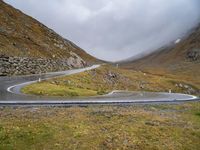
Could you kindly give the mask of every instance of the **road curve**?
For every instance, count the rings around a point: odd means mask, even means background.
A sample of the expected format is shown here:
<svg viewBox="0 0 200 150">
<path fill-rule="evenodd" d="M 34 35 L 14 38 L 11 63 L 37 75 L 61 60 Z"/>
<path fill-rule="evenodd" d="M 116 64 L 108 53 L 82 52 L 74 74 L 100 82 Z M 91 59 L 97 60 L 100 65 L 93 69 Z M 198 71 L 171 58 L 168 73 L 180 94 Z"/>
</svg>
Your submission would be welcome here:
<svg viewBox="0 0 200 150">
<path fill-rule="evenodd" d="M 38 79 L 45 80 L 56 77 L 61 76 L 70 75 L 97 68 L 101 65 L 93 65 L 93 66 L 85 68 L 50 73 L 38 75 L 19 76 L 15 77 L 0 77 L 0 106 L 17 106 L 15 105 L 24 106 L 58 106 L 79 105 L 83 105 L 98 104 L 96 105 L 103 104 L 123 104 L 150 103 L 169 103 L 191 101 L 198 100 L 198 98 L 194 96 L 190 95 L 182 94 L 178 93 L 146 92 L 141 92 L 119 91 L 114 91 L 106 95 L 102 96 L 89 97 L 87 98 L 81 97 L 75 98 L 53 97 L 45 97 L 37 96 L 25 95 L 20 92 L 20 89 L 24 86 L 38 81 Z"/>
<path fill-rule="evenodd" d="M 89 70 L 90 70 L 100 67 L 100 65 L 95 65 L 88 67 L 79 69 L 67 70 L 68 71 L 53 72 L 45 74 L 44 74 L 45 76 L 44 77 L 42 76 L 34 75 L 39 78 L 36 80 L 25 82 L 11 86 L 7 88 L 7 91 L 14 94 L 18 94 L 22 95 L 23 93 L 20 92 L 21 88 L 27 85 L 38 82 L 39 80 L 41 81 L 51 79 L 57 77 L 59 77 L 69 75 L 75 74 Z"/>
</svg>

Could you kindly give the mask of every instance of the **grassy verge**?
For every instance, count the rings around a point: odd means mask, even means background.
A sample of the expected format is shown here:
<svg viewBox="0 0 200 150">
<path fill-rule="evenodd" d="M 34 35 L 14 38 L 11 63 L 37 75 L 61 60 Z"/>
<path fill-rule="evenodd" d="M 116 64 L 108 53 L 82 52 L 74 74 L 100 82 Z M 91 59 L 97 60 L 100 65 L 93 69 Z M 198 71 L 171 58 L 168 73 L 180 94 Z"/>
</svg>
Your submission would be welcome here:
<svg viewBox="0 0 200 150">
<path fill-rule="evenodd" d="M 69 76 L 63 77 L 41 82 L 26 86 L 22 90 L 23 93 L 30 94 L 50 96 L 64 96 L 68 97 L 79 96 L 91 96 L 104 94 L 109 92 L 113 90 L 124 90 L 145 91 L 168 92 L 170 88 L 173 92 L 179 92 L 191 94 L 196 94 L 192 91 L 197 91 L 199 87 L 192 83 L 184 79 L 178 77 L 172 76 L 155 75 L 155 74 L 146 73 L 139 71 L 121 69 L 106 65 L 99 68 L 81 73 Z M 175 85 L 187 85 L 187 88 L 177 86 Z M 188 87 L 190 90 L 189 92 Z"/>
<path fill-rule="evenodd" d="M 79 88 L 70 86 L 58 85 L 47 82 L 41 82 L 43 83 L 39 83 L 33 84 L 22 89 L 23 92 L 25 93 L 37 95 L 55 96 L 66 96 L 70 97 L 77 96 L 89 96 L 96 95 L 97 93 L 96 91 L 87 89 Z"/>
<path fill-rule="evenodd" d="M 186 149 L 199 150 L 200 144 L 200 103 L 198 102 L 175 105 L 151 105 L 121 106 L 94 106 L 90 107 L 50 108 L 0 108 L 0 149 L 4 150 L 11 149 L 21 150 L 22 149 L 42 149 L 88 149 L 127 149 L 144 150 L 149 149 L 162 150 L 175 150 Z"/>
</svg>

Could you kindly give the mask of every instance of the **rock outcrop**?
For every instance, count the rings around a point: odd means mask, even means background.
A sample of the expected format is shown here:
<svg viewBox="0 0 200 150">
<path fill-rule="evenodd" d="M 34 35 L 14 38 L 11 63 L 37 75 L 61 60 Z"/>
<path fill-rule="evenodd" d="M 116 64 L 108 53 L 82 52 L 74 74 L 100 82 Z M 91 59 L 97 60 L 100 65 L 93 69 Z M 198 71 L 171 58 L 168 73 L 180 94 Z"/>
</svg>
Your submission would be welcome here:
<svg viewBox="0 0 200 150">
<path fill-rule="evenodd" d="M 99 61 L 92 56 L 88 54 L 82 49 L 70 41 L 57 34 L 57 33 L 43 24 L 33 18 L 29 16 L 0 0 L 0 63 L 0 75 L 14 75 L 33 74 L 42 72 L 56 71 L 60 71 L 65 70 L 71 68 L 79 68 L 84 66 L 87 64 L 93 64 Z"/>
<path fill-rule="evenodd" d="M 86 62 L 79 57 L 75 55 L 72 52 L 72 55 L 68 58 L 70 59 L 64 59 L 56 60 L 43 58 L 39 58 L 19 57 L 11 57 L 3 55 L 0 56 L 0 76 L 20 75 L 34 74 L 38 74 L 42 73 L 58 71 L 71 69 L 72 68 L 81 68 L 87 65 Z"/>
<path fill-rule="evenodd" d="M 187 56 L 187 60 L 188 59 L 191 61 L 199 61 L 200 59 L 200 49 L 193 49 L 190 51 L 188 51 L 186 58 Z"/>
</svg>

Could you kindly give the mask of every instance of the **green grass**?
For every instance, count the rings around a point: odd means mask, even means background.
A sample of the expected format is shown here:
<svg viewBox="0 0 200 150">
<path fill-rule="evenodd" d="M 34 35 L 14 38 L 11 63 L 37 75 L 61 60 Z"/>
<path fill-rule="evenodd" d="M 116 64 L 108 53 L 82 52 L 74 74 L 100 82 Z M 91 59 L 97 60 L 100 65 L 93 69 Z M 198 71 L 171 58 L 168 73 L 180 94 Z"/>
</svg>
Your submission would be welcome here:
<svg viewBox="0 0 200 150">
<path fill-rule="evenodd" d="M 27 86 L 27 87 L 22 89 L 22 93 L 23 92 L 36 95 L 57 96 L 64 96 L 68 97 L 81 96 L 89 96 L 96 95 L 97 93 L 96 91 L 79 88 L 73 87 L 68 87 L 61 85 L 57 85 L 49 83 L 45 83 L 44 82 L 40 83 L 32 84 L 31 86 Z"/>
<path fill-rule="evenodd" d="M 200 103 L 198 102 L 175 105 L 151 105 L 121 106 L 101 106 L 81 107 L 59 108 L 50 108 L 46 107 L 32 108 L 0 108 L 0 149 L 5 150 L 14 149 L 18 150 L 25 149 L 36 150 L 49 149 L 84 149 L 88 150 L 101 149 L 124 149 L 147 150 L 151 149 L 160 150 L 175 150 L 186 149 L 199 150 L 200 142 Z"/>
<path fill-rule="evenodd" d="M 197 112 L 196 114 L 199 118 L 200 116 L 200 112 Z"/>
<path fill-rule="evenodd" d="M 187 93 L 185 89 L 175 86 L 176 83 L 183 83 L 191 87 L 196 90 L 198 90 L 198 87 L 192 83 L 188 82 L 188 81 L 178 77 L 170 76 L 155 75 L 148 73 L 144 73 L 139 71 L 120 69 L 111 66 L 105 65 L 99 68 L 81 73 L 64 77 L 57 78 L 39 83 L 32 84 L 27 86 L 22 89 L 22 92 L 28 94 L 40 95 L 51 96 L 65 96 L 69 97 L 76 96 L 87 96 L 102 95 L 114 90 L 144 91 L 168 92 L 171 88 L 172 92 Z M 110 74 L 115 75 L 114 77 L 108 75 Z"/>
</svg>

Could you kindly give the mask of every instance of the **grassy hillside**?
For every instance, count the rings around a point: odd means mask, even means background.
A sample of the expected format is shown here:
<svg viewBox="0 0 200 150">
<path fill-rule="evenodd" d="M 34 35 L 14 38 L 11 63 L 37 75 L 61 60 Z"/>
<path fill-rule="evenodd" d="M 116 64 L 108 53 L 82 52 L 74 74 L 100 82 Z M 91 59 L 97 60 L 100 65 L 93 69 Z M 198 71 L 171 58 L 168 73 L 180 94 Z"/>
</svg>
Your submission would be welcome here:
<svg viewBox="0 0 200 150">
<path fill-rule="evenodd" d="M 121 64 L 122 69 L 123 68 L 137 70 L 142 70 L 143 72 L 152 73 L 150 74 L 165 76 L 170 77 L 172 76 L 178 79 L 182 78 L 183 79 L 193 83 L 198 86 L 200 85 L 200 32 L 200 25 L 198 25 L 191 33 L 190 35 L 181 41 L 181 42 L 170 47 L 164 48 L 157 51 L 149 55 L 137 60 Z"/>
<path fill-rule="evenodd" d="M 52 30 L 47 27 L 31 17 L 24 14 L 20 11 L 7 4 L 0 0 L 0 38 L 0 55 L 12 56 L 29 57 L 34 57 L 39 58 L 37 57 L 57 59 L 63 58 L 64 59 L 70 57 L 70 51 L 74 52 L 87 62 L 94 62 L 98 60 L 88 54 L 83 50 L 74 44 L 70 41 L 63 38 L 56 33 Z"/>
<path fill-rule="evenodd" d="M 106 65 L 93 70 L 77 74 L 64 77 L 56 78 L 38 83 L 32 84 L 27 86 L 22 89 L 22 93 L 39 95 L 52 96 L 64 96 L 68 97 L 77 96 L 91 96 L 104 94 L 112 91 L 113 90 L 120 90 L 141 91 L 167 92 L 168 92 L 170 88 L 174 92 L 176 92 L 199 95 L 200 84 L 196 84 L 196 82 L 191 82 L 183 78 L 178 78 L 175 76 L 166 77 L 166 76 L 155 75 L 148 73 L 144 73 L 140 71 L 121 69 L 111 66 Z"/>
<path fill-rule="evenodd" d="M 109 66 L 105 66 L 100 68 L 95 71 L 86 72 L 68 77 L 60 78 L 52 80 L 31 85 L 23 89 L 25 93 L 41 95 L 70 96 L 70 93 L 75 96 L 86 96 L 93 95 L 101 93 L 106 93 L 110 91 L 119 89 L 120 90 L 148 91 L 167 91 L 171 88 L 173 92 L 180 92 L 189 94 L 200 95 L 200 39 L 200 25 L 194 29 L 188 37 L 184 39 L 179 43 L 167 48 L 165 48 L 155 52 L 152 54 L 138 60 L 121 64 L 119 69 Z M 46 86 L 53 88 L 48 91 L 42 90 Z M 71 84 L 67 84 L 69 80 Z M 85 91 L 88 94 L 84 94 Z"/>
<path fill-rule="evenodd" d="M 37 149 L 38 150 L 50 149 L 57 150 L 64 149 L 99 150 L 110 149 L 129 150 L 150 150 L 148 149 L 157 150 L 199 150 L 200 144 L 200 102 L 188 103 L 177 105 L 146 105 L 124 106 L 98 106 L 84 107 L 58 108 L 54 107 L 22 108 L 0 108 L 0 149 L 5 150 L 10 149 L 21 150 L 26 149 L 33 150 Z"/>
</svg>

